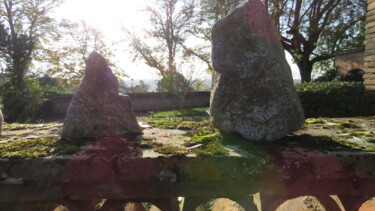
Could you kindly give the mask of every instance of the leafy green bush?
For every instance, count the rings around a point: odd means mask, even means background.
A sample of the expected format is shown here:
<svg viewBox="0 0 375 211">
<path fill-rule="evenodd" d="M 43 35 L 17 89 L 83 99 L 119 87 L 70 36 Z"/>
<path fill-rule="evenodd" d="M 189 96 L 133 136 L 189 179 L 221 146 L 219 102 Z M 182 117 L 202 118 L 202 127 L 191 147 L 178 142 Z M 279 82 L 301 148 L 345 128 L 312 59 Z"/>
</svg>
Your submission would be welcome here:
<svg viewBox="0 0 375 211">
<path fill-rule="evenodd" d="M 8 122 L 28 122 L 32 121 L 36 119 L 39 113 L 41 107 L 44 100 L 44 93 L 39 85 L 38 81 L 34 79 L 26 79 L 25 84 L 25 88 L 22 90 L 17 90 L 14 86 L 9 83 L 5 84 L 3 94 L 3 102 L 2 100 L 3 105 L 5 120 Z"/>
<path fill-rule="evenodd" d="M 329 82 L 334 80 L 339 73 L 338 72 L 336 69 L 332 69 L 328 70 L 322 75 L 315 79 L 314 82 Z"/>
<path fill-rule="evenodd" d="M 74 91 L 63 87 L 55 86 L 42 86 L 42 90 L 46 93 L 50 93 L 63 94 L 72 94 L 76 93 Z"/>
<path fill-rule="evenodd" d="M 358 69 L 355 69 L 351 71 L 347 74 L 343 74 L 339 73 L 336 69 L 330 69 L 321 76 L 314 80 L 314 82 L 323 82 L 340 81 L 342 82 L 347 81 L 362 82 L 364 81 L 363 76 L 363 71 Z"/>
<path fill-rule="evenodd" d="M 357 72 L 350 72 L 352 73 L 344 74 L 338 74 L 334 80 L 337 81 L 343 81 L 341 82 L 347 81 L 362 82 L 364 81 L 363 77 L 363 73 Z"/>
<path fill-rule="evenodd" d="M 369 101 L 363 96 L 364 85 L 359 82 L 344 82 L 334 81 L 332 82 L 313 82 L 296 85 L 296 88 L 300 98 L 307 118 L 314 117 L 338 117 L 361 116 L 365 116 L 371 114 Z"/>
</svg>

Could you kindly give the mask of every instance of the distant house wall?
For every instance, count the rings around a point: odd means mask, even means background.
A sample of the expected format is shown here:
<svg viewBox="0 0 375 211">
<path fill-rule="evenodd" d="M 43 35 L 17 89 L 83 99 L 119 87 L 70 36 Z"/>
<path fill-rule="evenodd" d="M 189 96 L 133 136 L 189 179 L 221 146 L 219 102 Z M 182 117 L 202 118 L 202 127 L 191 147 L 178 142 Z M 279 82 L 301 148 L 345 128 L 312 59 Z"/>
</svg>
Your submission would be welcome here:
<svg viewBox="0 0 375 211">
<path fill-rule="evenodd" d="M 368 0 L 368 9 L 366 23 L 367 21 L 366 30 L 366 38 L 365 59 L 364 67 L 365 73 L 364 77 L 365 93 L 372 102 L 373 104 L 373 109 L 375 113 L 375 0 Z"/>
<path fill-rule="evenodd" d="M 131 93 L 133 94 L 128 94 L 132 100 L 133 109 L 137 112 L 144 111 L 154 111 L 176 109 L 180 108 L 180 101 L 177 97 L 170 93 Z M 48 95 L 44 110 L 45 110 L 47 116 L 56 116 L 60 117 L 65 115 L 72 99 L 73 95 L 51 94 Z M 208 107 L 210 98 L 210 92 L 190 92 L 186 97 L 183 104 L 183 108 L 204 107 Z"/>
<path fill-rule="evenodd" d="M 365 49 L 361 48 L 363 49 L 356 49 L 348 51 L 341 52 L 335 55 L 335 66 L 340 73 L 345 74 L 354 69 L 359 69 L 364 70 L 364 59 Z"/>
</svg>

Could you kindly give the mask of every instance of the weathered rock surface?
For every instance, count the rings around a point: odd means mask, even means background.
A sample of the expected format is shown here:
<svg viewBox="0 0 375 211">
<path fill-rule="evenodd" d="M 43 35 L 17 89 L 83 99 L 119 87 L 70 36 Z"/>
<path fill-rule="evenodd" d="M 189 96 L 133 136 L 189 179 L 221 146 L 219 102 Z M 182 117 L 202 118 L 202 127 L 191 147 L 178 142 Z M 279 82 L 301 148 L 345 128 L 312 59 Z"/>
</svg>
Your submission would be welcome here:
<svg viewBox="0 0 375 211">
<path fill-rule="evenodd" d="M 2 127 L 4 119 L 3 120 L 3 115 L 0 109 L 0 137 L 2 134 Z"/>
<path fill-rule="evenodd" d="M 67 139 L 95 138 L 109 136 L 119 136 L 129 134 L 140 133 L 141 131 L 136 119 L 129 96 L 118 94 L 119 85 L 116 77 L 108 66 L 105 58 L 93 51 L 87 60 L 86 65 L 85 75 L 77 91 L 73 97 L 72 101 L 67 113 L 61 135 L 62 138 Z"/>
<path fill-rule="evenodd" d="M 267 141 L 280 139 L 288 133 L 300 129 L 304 122 L 304 111 L 294 87 L 291 71 L 286 59 L 276 30 L 263 4 L 258 0 L 250 0 L 235 7 L 230 14 L 216 23 L 212 30 L 212 58 L 213 66 L 218 75 L 217 81 L 214 85 L 211 102 L 211 114 L 215 126 L 225 131 L 240 133 L 246 139 L 257 141 Z"/>
</svg>

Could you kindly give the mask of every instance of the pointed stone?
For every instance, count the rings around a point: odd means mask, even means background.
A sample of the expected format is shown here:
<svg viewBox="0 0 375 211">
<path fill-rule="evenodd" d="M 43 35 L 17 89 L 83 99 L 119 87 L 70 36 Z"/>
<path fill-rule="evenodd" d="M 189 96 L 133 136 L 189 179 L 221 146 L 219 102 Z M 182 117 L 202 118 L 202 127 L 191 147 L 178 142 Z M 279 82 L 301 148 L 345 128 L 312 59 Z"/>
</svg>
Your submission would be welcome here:
<svg viewBox="0 0 375 211">
<path fill-rule="evenodd" d="M 92 52 L 86 62 L 86 68 L 84 77 L 77 91 L 73 97 L 72 101 L 67 113 L 61 135 L 62 138 L 70 140 L 74 139 L 95 138 L 109 136 L 120 136 L 130 134 L 136 134 L 142 132 L 138 124 L 133 110 L 131 101 L 129 96 L 119 94 L 118 91 L 119 86 L 117 78 L 112 72 L 107 63 L 104 57 L 95 52 Z"/>
<path fill-rule="evenodd" d="M 291 71 L 286 59 L 277 31 L 272 22 L 264 5 L 258 0 L 250 0 L 236 6 L 227 16 L 216 23 L 212 30 L 212 62 L 217 75 L 214 85 L 211 102 L 211 113 L 214 125 L 224 131 L 240 133 L 246 139 L 257 141 L 268 141 L 280 139 L 287 134 L 302 128 L 304 121 L 304 113 L 301 103 L 294 87 Z"/>
</svg>

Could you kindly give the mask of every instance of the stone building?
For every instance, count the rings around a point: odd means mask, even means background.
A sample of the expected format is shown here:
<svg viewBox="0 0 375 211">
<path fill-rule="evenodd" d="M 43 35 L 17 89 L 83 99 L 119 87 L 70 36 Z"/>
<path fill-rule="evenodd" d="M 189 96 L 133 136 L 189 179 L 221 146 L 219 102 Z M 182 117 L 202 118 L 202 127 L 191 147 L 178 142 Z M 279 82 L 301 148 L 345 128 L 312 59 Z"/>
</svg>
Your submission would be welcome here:
<svg viewBox="0 0 375 211">
<path fill-rule="evenodd" d="M 339 73 L 346 74 L 354 70 L 359 70 L 363 71 L 364 69 L 364 59 L 365 49 L 363 48 L 359 48 L 357 49 L 353 49 L 340 52 L 335 55 L 335 66 Z"/>
<path fill-rule="evenodd" d="M 373 106 L 373 110 L 375 110 L 375 0 L 368 0 L 368 7 L 366 32 L 366 38 L 365 59 L 364 67 L 365 73 L 364 77 L 365 81 L 364 80 L 365 88 L 365 94 L 372 100 Z"/>
</svg>

